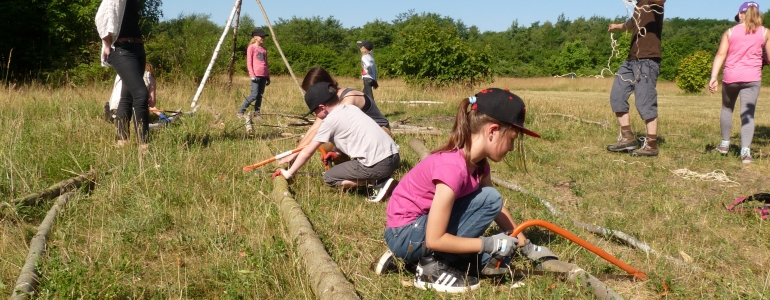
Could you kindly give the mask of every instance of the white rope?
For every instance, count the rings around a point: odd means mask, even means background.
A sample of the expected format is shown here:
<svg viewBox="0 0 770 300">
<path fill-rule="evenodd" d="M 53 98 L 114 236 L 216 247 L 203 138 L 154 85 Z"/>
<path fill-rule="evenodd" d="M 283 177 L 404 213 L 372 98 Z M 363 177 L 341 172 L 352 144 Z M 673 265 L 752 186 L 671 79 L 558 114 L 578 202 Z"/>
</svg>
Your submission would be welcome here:
<svg viewBox="0 0 770 300">
<path fill-rule="evenodd" d="M 647 33 L 646 28 L 641 25 L 639 18 L 642 12 L 662 14 L 657 10 L 653 8 L 657 7 L 661 9 L 664 7 L 656 4 L 653 4 L 638 6 L 631 0 L 623 0 L 628 15 L 631 14 L 631 19 L 638 30 L 636 42 L 637 44 L 641 38 L 645 37 Z M 611 41 L 612 52 L 610 57 L 608 60 L 608 66 L 607 71 L 612 72 L 609 65 L 609 62 L 616 53 L 618 44 L 611 33 L 610 37 Z M 614 75 L 618 76 L 622 81 L 634 84 L 637 83 L 638 79 L 636 75 L 632 80 L 624 78 L 619 74 L 615 72 Z M 641 75 L 641 65 L 637 63 L 637 74 Z M 636 56 L 638 61 L 638 55 L 641 47 L 636 47 Z M 603 75 L 604 68 L 602 72 Z"/>
<path fill-rule="evenodd" d="M 718 170 L 718 169 L 708 173 L 700 173 L 684 168 L 673 170 L 661 166 L 660 168 L 669 171 L 675 175 L 683 179 L 688 180 L 710 181 L 717 182 L 724 184 L 728 187 L 736 187 L 741 184 L 729 178 L 723 170 Z M 614 162 L 620 162 L 626 164 L 631 165 L 639 163 L 645 167 L 652 168 L 652 167 L 642 162 L 638 161 L 630 162 L 630 163 L 623 160 L 614 160 Z"/>
</svg>

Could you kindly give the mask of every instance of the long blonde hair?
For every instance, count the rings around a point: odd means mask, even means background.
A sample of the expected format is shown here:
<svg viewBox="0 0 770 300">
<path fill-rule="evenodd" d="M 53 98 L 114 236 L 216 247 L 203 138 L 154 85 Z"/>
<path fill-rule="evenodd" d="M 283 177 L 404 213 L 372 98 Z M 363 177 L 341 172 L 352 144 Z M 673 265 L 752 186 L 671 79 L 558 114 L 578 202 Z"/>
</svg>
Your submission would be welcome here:
<svg viewBox="0 0 770 300">
<path fill-rule="evenodd" d="M 257 36 L 253 36 L 249 42 L 249 45 L 255 44 L 257 41 Z"/>
<path fill-rule="evenodd" d="M 746 34 L 752 34 L 756 32 L 758 28 L 763 25 L 763 18 L 762 14 L 757 7 L 752 5 L 748 7 L 747 11 L 744 14 L 743 22 L 746 30 Z"/>
</svg>

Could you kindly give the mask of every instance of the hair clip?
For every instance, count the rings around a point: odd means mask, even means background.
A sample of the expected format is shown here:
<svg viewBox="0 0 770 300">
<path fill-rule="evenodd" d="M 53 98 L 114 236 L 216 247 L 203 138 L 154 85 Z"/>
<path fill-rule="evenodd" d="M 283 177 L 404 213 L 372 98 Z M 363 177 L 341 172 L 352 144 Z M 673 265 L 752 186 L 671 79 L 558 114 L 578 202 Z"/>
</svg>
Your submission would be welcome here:
<svg viewBox="0 0 770 300">
<path fill-rule="evenodd" d="M 477 98 L 474 96 L 469 96 L 471 97 L 468 97 L 470 105 L 471 104 L 475 104 L 477 102 Z"/>
</svg>

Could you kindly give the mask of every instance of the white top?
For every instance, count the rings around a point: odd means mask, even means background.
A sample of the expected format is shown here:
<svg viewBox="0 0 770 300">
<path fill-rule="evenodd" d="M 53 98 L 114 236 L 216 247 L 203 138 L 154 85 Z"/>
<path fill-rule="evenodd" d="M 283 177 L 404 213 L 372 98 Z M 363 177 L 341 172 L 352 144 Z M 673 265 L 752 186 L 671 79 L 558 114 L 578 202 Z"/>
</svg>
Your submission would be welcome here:
<svg viewBox="0 0 770 300">
<path fill-rule="evenodd" d="M 377 69 L 372 55 L 370 54 L 364 54 L 366 55 L 362 55 L 361 61 L 362 67 L 362 73 L 361 71 L 362 78 L 368 78 L 372 79 L 376 81 L 377 79 Z"/>
<path fill-rule="evenodd" d="M 101 39 L 102 39 L 108 36 L 112 36 L 112 43 L 110 47 L 114 48 L 113 45 L 117 39 L 121 26 L 126 4 L 126 0 L 102 0 L 97 12 L 95 19 L 97 30 Z M 102 51 L 100 52 L 101 64 L 106 67 L 110 65 L 105 61 L 106 57 L 103 55 L 105 48 L 104 42 L 102 45 Z"/>
<path fill-rule="evenodd" d="M 394 154 L 399 153 L 399 147 L 387 133 L 368 116 L 357 107 L 350 105 L 339 104 L 324 118 L 321 125 L 312 141 L 324 143 L 331 142 L 339 149 L 353 159 L 359 160 L 362 165 L 369 167 Z"/>
</svg>

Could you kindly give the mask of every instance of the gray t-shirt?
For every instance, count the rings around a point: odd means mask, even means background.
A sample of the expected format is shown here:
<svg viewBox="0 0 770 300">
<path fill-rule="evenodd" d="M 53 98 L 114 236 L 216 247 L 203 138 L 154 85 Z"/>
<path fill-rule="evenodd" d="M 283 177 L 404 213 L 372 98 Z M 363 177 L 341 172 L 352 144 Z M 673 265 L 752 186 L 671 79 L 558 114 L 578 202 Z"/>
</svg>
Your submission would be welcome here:
<svg viewBox="0 0 770 300">
<path fill-rule="evenodd" d="M 341 151 L 349 156 L 353 159 L 359 160 L 362 165 L 369 167 L 394 154 L 399 153 L 399 147 L 393 140 L 377 123 L 355 106 L 340 104 L 331 111 L 322 122 L 321 126 L 312 141 L 323 143 L 331 142 Z"/>
</svg>

